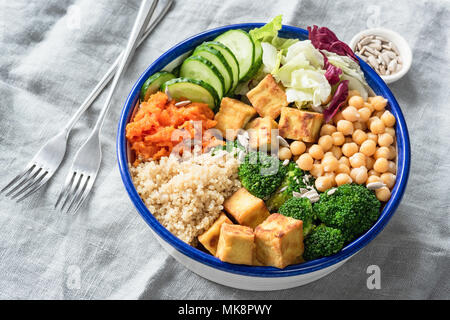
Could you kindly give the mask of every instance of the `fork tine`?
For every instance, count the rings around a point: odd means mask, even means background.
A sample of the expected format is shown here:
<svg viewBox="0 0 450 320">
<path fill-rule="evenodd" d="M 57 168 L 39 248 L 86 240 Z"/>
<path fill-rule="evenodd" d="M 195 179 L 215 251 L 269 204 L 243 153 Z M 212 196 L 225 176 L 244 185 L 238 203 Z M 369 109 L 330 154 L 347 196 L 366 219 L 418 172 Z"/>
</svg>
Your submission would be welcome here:
<svg viewBox="0 0 450 320">
<path fill-rule="evenodd" d="M 77 172 L 73 172 L 72 175 L 68 174 L 66 178 L 66 180 L 63 187 L 60 192 L 57 200 L 54 206 L 54 209 L 57 209 L 61 201 L 65 196 L 69 190 L 75 177 L 76 173 Z"/>
<path fill-rule="evenodd" d="M 28 188 L 24 189 L 12 196 L 12 200 L 17 198 L 22 194 L 22 196 L 15 202 L 19 202 L 21 201 L 32 194 L 46 182 L 51 176 L 51 174 L 49 174 L 49 171 L 45 171 L 44 173 L 39 176 L 39 178 L 35 179 L 35 182 L 27 187 Z M 23 195 L 22 193 L 26 192 Z"/>
<path fill-rule="evenodd" d="M 79 186 L 81 178 L 82 178 L 83 174 L 75 172 L 74 180 L 73 181 L 70 189 L 67 193 L 65 199 L 60 208 L 61 212 L 64 212 L 64 207 L 65 209 L 66 204 L 70 204 L 73 200 L 75 193 Z"/>
<path fill-rule="evenodd" d="M 11 196 L 11 199 L 15 199 L 26 191 L 33 187 L 42 180 L 42 179 L 47 173 L 47 171 L 41 168 L 33 178 L 27 185 L 23 187 Z"/>
<path fill-rule="evenodd" d="M 22 172 L 17 175 L 5 186 L 0 190 L 0 194 L 7 190 L 9 187 L 13 186 L 16 182 L 22 178 L 32 169 L 34 165 L 30 163 L 29 163 Z"/>
<path fill-rule="evenodd" d="M 35 165 L 33 165 L 33 169 L 23 177 L 19 181 L 13 189 L 12 189 L 7 193 L 4 195 L 7 197 L 14 193 L 19 189 L 24 187 L 31 183 L 42 168 L 38 167 Z"/>
<path fill-rule="evenodd" d="M 89 177 L 89 180 L 90 180 L 87 185 L 80 199 L 73 212 L 74 215 L 82 206 L 85 200 L 88 196 L 93 186 L 95 179 L 90 179 L 92 177 Z"/>
<path fill-rule="evenodd" d="M 80 196 L 81 196 L 85 189 L 89 180 L 90 176 L 84 175 L 81 181 L 80 182 L 79 188 L 77 190 L 71 202 L 66 211 L 67 214 L 70 213 L 72 208 L 74 204 L 77 204 Z"/>
</svg>

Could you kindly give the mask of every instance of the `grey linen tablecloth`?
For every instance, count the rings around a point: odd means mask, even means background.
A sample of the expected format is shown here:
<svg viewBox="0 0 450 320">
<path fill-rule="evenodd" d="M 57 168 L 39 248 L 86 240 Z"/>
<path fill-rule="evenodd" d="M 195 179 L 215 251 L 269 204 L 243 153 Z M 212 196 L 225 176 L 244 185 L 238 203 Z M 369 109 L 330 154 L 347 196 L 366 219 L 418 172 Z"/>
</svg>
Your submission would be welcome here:
<svg viewBox="0 0 450 320">
<path fill-rule="evenodd" d="M 75 152 L 92 126 L 105 97 L 104 93 L 78 123 L 70 138 L 66 161 L 48 185 L 29 199 L 18 204 L 2 196 L 0 200 L 0 298 L 7 299 L 268 299 L 315 299 L 334 298 L 389 299 L 450 298 L 450 236 L 449 228 L 450 200 L 450 148 L 449 67 L 450 3 L 446 1 L 282 1 L 231 1 L 179 0 L 165 19 L 137 52 L 117 92 L 102 134 L 103 159 L 101 169 L 88 204 L 76 215 L 64 215 L 52 209 Z M 349 41 L 354 34 L 368 27 L 383 26 L 399 32 L 407 39 L 415 55 L 411 69 L 404 78 L 390 86 L 403 110 L 410 131 L 412 150 L 412 165 L 408 187 L 400 207 L 386 228 L 363 250 L 331 275 L 303 287 L 275 292 L 249 292 L 225 287 L 201 278 L 178 263 L 162 249 L 134 208 L 123 187 L 116 162 L 115 140 L 118 117 L 126 96 L 137 78 L 154 59 L 178 42 L 192 35 L 218 26 L 243 22 L 265 22 L 282 13 L 286 24 L 304 27 L 315 24 L 331 28 L 342 40 Z M 139 0 L 127 1 L 50 0 L 0 2 L 0 186 L 21 170 L 43 143 L 63 126 L 108 68 L 125 45 L 139 6 Z M 368 290 L 367 283 L 367 267 L 378 265 L 381 272 L 381 289 Z"/>
</svg>

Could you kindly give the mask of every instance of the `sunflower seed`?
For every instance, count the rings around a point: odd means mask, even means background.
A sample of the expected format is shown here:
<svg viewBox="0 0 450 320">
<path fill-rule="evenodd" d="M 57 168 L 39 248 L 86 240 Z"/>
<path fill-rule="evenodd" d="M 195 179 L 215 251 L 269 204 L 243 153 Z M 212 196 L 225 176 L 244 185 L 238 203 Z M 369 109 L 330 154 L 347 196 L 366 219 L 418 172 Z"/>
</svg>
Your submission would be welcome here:
<svg viewBox="0 0 450 320">
<path fill-rule="evenodd" d="M 279 194 L 280 193 L 284 191 L 289 187 L 286 186 L 282 188 L 279 190 Z"/>
<path fill-rule="evenodd" d="M 282 164 L 283 166 L 287 166 L 289 164 L 290 160 L 289 159 L 285 159 Z"/>
<path fill-rule="evenodd" d="M 396 60 L 392 60 L 389 64 L 388 66 L 388 70 L 391 72 L 397 71 L 396 70 L 397 66 L 397 62 Z"/>
<path fill-rule="evenodd" d="M 284 147 L 289 147 L 289 143 L 282 137 L 281 136 L 277 136 L 277 139 L 280 145 Z"/>
<path fill-rule="evenodd" d="M 180 107 L 186 106 L 187 105 L 191 103 L 191 101 L 189 100 L 186 100 L 182 101 L 175 103 L 175 106 Z"/>
<path fill-rule="evenodd" d="M 292 193 L 293 197 L 299 198 L 302 197 L 302 194 L 298 192 L 294 191 Z"/>
<path fill-rule="evenodd" d="M 320 198 L 320 197 L 316 190 L 314 189 L 311 190 L 303 194 L 302 197 L 307 198 L 313 203 L 317 202 Z"/>
<path fill-rule="evenodd" d="M 376 190 L 387 186 L 384 183 L 380 182 L 373 182 L 368 184 L 367 185 L 366 187 L 370 190 Z"/>
<path fill-rule="evenodd" d="M 337 188 L 332 188 L 327 191 L 327 195 L 331 195 L 335 193 L 337 190 Z"/>
</svg>

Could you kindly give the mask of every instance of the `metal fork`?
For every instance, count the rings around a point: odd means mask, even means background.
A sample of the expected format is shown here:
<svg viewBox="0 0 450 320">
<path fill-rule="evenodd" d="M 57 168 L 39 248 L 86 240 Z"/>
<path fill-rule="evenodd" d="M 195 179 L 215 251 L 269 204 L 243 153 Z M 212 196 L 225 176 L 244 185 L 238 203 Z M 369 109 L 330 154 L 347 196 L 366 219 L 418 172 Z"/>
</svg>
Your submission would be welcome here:
<svg viewBox="0 0 450 320">
<path fill-rule="evenodd" d="M 59 167 L 64 157 L 66 149 L 68 137 L 73 127 L 83 113 L 87 110 L 110 81 L 114 75 L 123 56 L 123 51 L 109 69 L 64 128 L 54 137 L 47 142 L 36 154 L 30 162 L 26 165 L 24 170 L 16 176 L 4 187 L 0 190 L 0 194 L 8 190 L 5 196 L 15 199 L 19 202 L 36 192 L 40 188 L 52 177 Z M 138 46 L 147 38 L 168 12 L 174 0 L 169 0 L 158 16 L 147 28 L 141 37 Z"/>
<path fill-rule="evenodd" d="M 73 163 L 54 208 L 58 208 L 61 203 L 60 210 L 62 211 L 75 213 L 80 207 L 89 194 L 92 188 L 98 173 L 102 156 L 101 152 L 100 133 L 106 116 L 110 107 L 115 90 L 125 69 L 132 57 L 136 47 L 136 43 L 148 22 L 157 4 L 158 0 L 154 0 L 150 5 L 149 0 L 143 0 L 140 7 L 136 21 L 134 25 L 124 53 L 110 88 L 107 98 L 92 132 L 76 154 Z"/>
</svg>

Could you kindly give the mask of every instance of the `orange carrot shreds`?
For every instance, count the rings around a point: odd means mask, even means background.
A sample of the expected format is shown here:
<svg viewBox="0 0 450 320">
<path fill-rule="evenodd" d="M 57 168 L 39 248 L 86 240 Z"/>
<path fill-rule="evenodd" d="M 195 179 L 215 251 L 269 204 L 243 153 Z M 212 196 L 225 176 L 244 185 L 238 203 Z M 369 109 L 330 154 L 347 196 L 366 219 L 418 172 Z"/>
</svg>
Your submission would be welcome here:
<svg viewBox="0 0 450 320">
<path fill-rule="evenodd" d="M 136 156 L 135 166 L 142 161 L 151 160 L 158 160 L 162 157 L 169 156 L 175 146 L 187 138 L 203 140 L 202 137 L 207 130 L 214 127 L 217 123 L 214 119 L 214 113 L 206 104 L 193 102 L 181 107 L 175 106 L 176 101 L 172 100 L 170 101 L 165 93 L 161 92 L 157 92 L 149 97 L 147 101 L 141 103 L 139 109 L 134 116 L 131 122 L 128 123 L 126 129 L 126 136 Z M 206 139 L 208 143 L 203 141 L 202 145 L 210 144 L 213 138 L 209 134 Z"/>
</svg>

